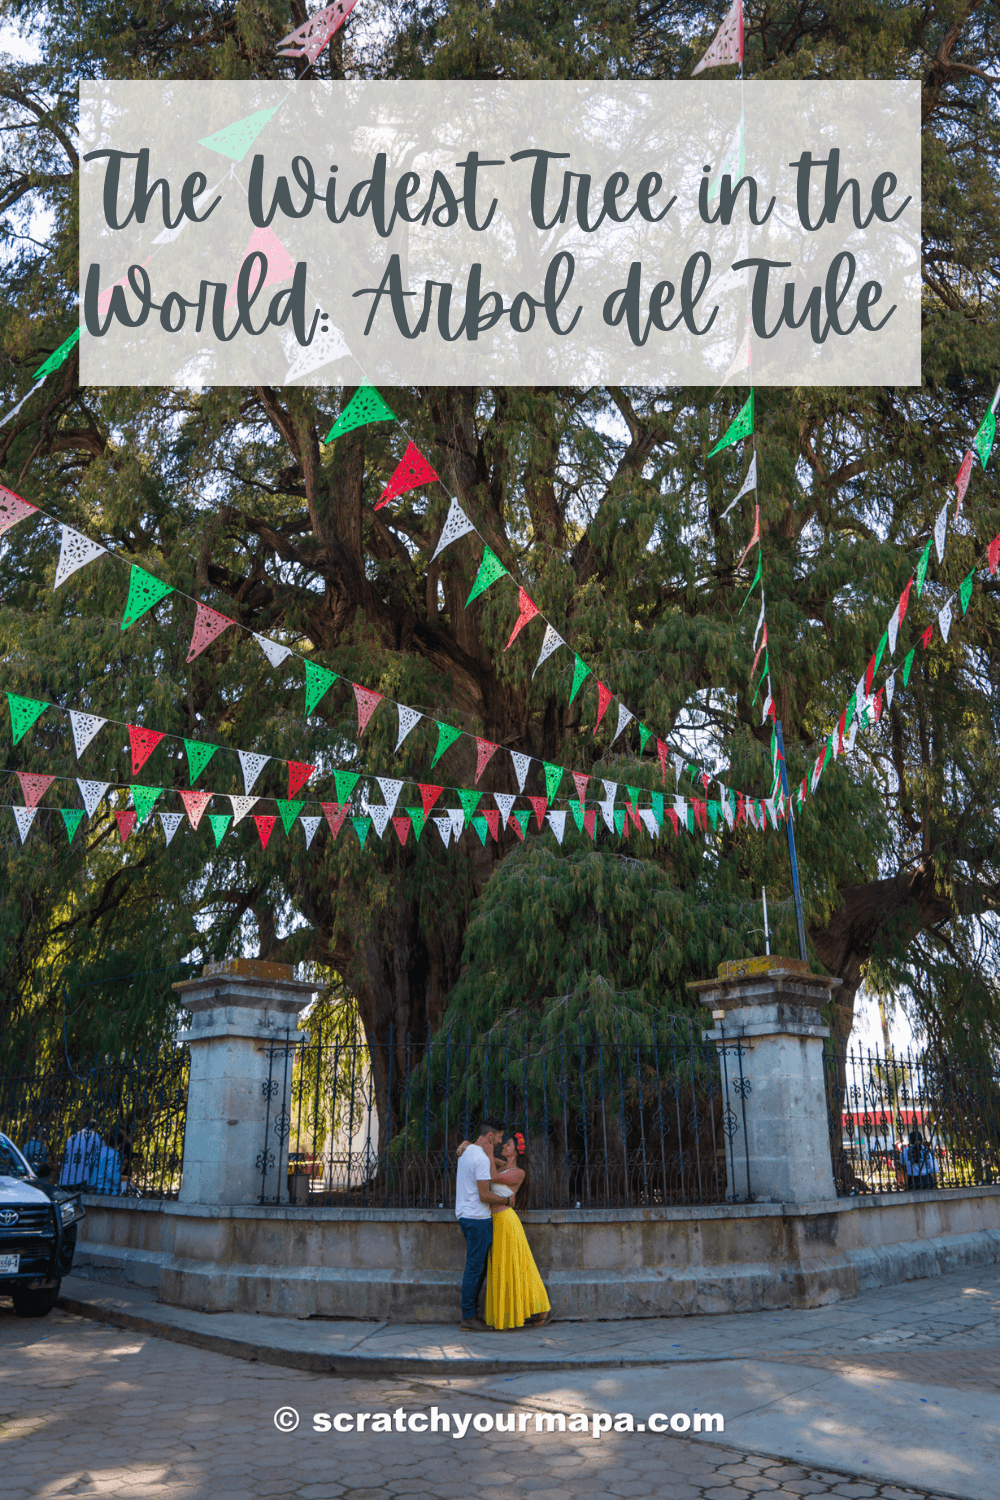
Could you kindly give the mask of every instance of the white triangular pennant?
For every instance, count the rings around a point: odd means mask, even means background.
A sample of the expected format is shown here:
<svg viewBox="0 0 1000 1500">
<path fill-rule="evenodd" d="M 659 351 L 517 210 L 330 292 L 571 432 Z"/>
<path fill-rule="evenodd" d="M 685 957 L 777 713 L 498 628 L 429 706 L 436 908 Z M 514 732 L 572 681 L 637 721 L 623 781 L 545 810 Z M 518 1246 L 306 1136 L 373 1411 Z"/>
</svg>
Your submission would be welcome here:
<svg viewBox="0 0 1000 1500">
<path fill-rule="evenodd" d="M 109 788 L 110 783 L 88 780 L 77 779 L 84 805 L 88 818 L 92 816 L 97 806 Z"/>
<path fill-rule="evenodd" d="M 659 834 L 659 829 L 652 809 L 642 809 L 639 813 L 640 818 L 652 838 L 657 838 Z"/>
<path fill-rule="evenodd" d="M 70 711 L 71 726 L 73 735 L 77 760 L 102 727 L 106 724 L 107 720 L 94 715 L 74 711 Z"/>
<path fill-rule="evenodd" d="M 22 845 L 37 813 L 37 807 L 29 808 L 22 806 L 13 806 L 13 810 Z"/>
<path fill-rule="evenodd" d="M 305 835 L 305 846 L 308 851 L 310 847 L 317 829 L 323 820 L 318 816 L 309 816 L 303 815 L 300 819 Z"/>
<path fill-rule="evenodd" d="M 897 640 L 899 625 L 899 607 L 898 602 L 888 622 L 887 629 L 887 638 L 888 648 L 890 656 L 894 654 Z"/>
<path fill-rule="evenodd" d="M 856 714 L 851 723 L 850 730 L 844 742 L 845 748 L 845 752 L 853 751 L 856 740 L 860 719 Z"/>
<path fill-rule="evenodd" d="M 420 711 L 398 704 L 398 736 L 394 751 L 398 752 L 405 739 L 422 716 Z"/>
<path fill-rule="evenodd" d="M 607 780 L 602 780 L 605 796 L 613 805 L 617 792 L 619 783 Z"/>
<path fill-rule="evenodd" d="M 448 809 L 448 816 L 451 822 L 453 840 L 457 841 L 460 837 L 464 829 L 464 811 L 461 809 Z"/>
<path fill-rule="evenodd" d="M 949 599 L 938 613 L 938 622 L 943 640 L 947 643 L 952 622 L 953 615 L 951 602 Z"/>
<path fill-rule="evenodd" d="M 515 799 L 514 794 L 505 794 L 493 793 L 494 799 L 500 811 L 503 825 L 506 828 L 513 806 Z"/>
<path fill-rule="evenodd" d="M 772 702 L 771 692 L 769 686 L 766 699 L 763 709 L 761 724 L 763 725 L 766 721 Z"/>
<path fill-rule="evenodd" d="M 885 684 L 886 702 L 887 709 L 891 708 L 895 687 L 895 671 L 887 679 Z"/>
<path fill-rule="evenodd" d="M 435 560 L 444 549 L 469 532 L 476 529 L 462 509 L 457 500 L 453 498 L 436 548 L 431 560 Z"/>
<path fill-rule="evenodd" d="M 372 821 L 373 827 L 381 840 L 392 816 L 390 807 L 375 804 L 367 806 L 366 810 Z"/>
<path fill-rule="evenodd" d="M 563 843 L 567 815 L 565 811 L 550 811 L 547 815 L 547 819 L 550 825 L 559 845 Z"/>
<path fill-rule="evenodd" d="M 674 811 L 681 823 L 686 826 L 687 814 L 687 802 L 685 798 L 675 795 L 674 800 Z"/>
<path fill-rule="evenodd" d="M 61 525 L 61 547 L 54 580 L 53 589 L 57 588 L 76 571 L 107 551 L 104 547 L 66 525 Z"/>
<path fill-rule="evenodd" d="M 757 487 L 757 457 L 755 451 L 752 456 L 751 464 L 746 477 L 734 500 L 734 504 L 746 494 Z"/>
<path fill-rule="evenodd" d="M 854 695 L 855 699 L 855 712 L 858 716 L 863 711 L 867 697 L 865 685 L 865 678 L 863 675 L 857 682 Z"/>
<path fill-rule="evenodd" d="M 948 521 L 949 500 L 942 508 L 936 520 L 934 528 L 934 541 L 939 565 L 943 562 Z"/>
<path fill-rule="evenodd" d="M 533 677 L 543 662 L 565 643 L 551 624 L 547 624 L 540 652 L 532 673 Z"/>
<path fill-rule="evenodd" d="M 375 777 L 381 789 L 385 805 L 390 817 L 395 810 L 402 788 L 405 783 L 401 780 L 385 777 Z"/>
<path fill-rule="evenodd" d="M 444 816 L 437 816 L 432 819 L 440 834 L 446 849 L 451 837 L 452 828 L 451 819 L 446 815 Z"/>
<path fill-rule="evenodd" d="M 686 763 L 684 757 L 677 754 L 672 754 L 671 758 L 675 773 L 675 783 L 679 784 L 679 780 Z"/>
<path fill-rule="evenodd" d="M 530 766 L 531 756 L 511 751 L 511 756 L 514 766 L 520 792 L 523 793 L 528 772 Z"/>
<path fill-rule="evenodd" d="M 250 752 L 239 750 L 238 754 L 244 779 L 245 793 L 249 795 L 260 774 L 270 757 Z"/>
<path fill-rule="evenodd" d="M 184 819 L 184 814 L 173 812 L 160 812 L 159 816 L 163 829 L 166 842 L 168 846 L 181 823 Z"/>
<path fill-rule="evenodd" d="M 613 833 L 615 832 L 614 815 L 614 800 L 613 795 L 609 795 L 605 800 L 598 800 L 598 804 L 604 821 L 609 830 Z"/>
<path fill-rule="evenodd" d="M 764 804 L 773 827 L 777 829 L 778 823 L 778 819 L 773 797 L 766 800 Z"/>
<path fill-rule="evenodd" d="M 631 711 L 626 708 L 624 704 L 619 703 L 618 708 L 618 721 L 615 733 L 612 739 L 612 743 L 620 736 L 629 723 L 634 717 Z"/>
<path fill-rule="evenodd" d="M 233 808 L 233 826 L 235 827 L 259 800 L 257 797 L 228 794 Z"/>
<path fill-rule="evenodd" d="M 299 346 L 293 330 L 289 329 L 289 336 L 281 338 L 286 356 L 290 362 L 283 384 L 288 384 L 334 360 L 349 357 L 351 352 L 340 329 L 331 325 L 326 332 L 316 331 L 309 346 Z"/>
<path fill-rule="evenodd" d="M 765 599 L 763 589 L 762 591 L 760 612 L 754 634 L 752 644 L 752 649 L 756 650 L 758 638 L 765 621 Z"/>
<path fill-rule="evenodd" d="M 725 820 L 730 831 L 735 827 L 735 813 L 726 789 L 723 789 L 722 807 Z"/>
<path fill-rule="evenodd" d="M 258 644 L 268 660 L 273 667 L 279 667 L 292 653 L 291 649 L 285 646 L 257 633 L 253 633 L 253 637 Z"/>
</svg>

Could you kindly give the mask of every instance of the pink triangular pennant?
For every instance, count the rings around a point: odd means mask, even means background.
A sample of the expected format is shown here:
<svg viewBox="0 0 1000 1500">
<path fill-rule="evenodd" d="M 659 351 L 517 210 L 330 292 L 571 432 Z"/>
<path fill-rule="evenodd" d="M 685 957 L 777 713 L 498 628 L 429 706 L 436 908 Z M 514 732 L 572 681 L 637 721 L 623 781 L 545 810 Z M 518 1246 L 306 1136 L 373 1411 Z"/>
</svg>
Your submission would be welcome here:
<svg viewBox="0 0 1000 1500">
<path fill-rule="evenodd" d="M 115 811 L 114 816 L 117 823 L 122 846 L 124 846 L 136 822 L 137 816 L 136 812 L 131 810 Z"/>
<path fill-rule="evenodd" d="M 261 262 L 258 262 L 250 278 L 250 289 L 251 295 L 259 284 L 264 287 L 289 279 L 294 275 L 295 266 L 291 257 L 271 227 L 255 229 L 241 258 L 240 269 L 250 256 L 257 252 L 263 253 L 267 262 L 267 270 L 261 284 L 260 279 Z M 239 272 L 231 287 L 225 306 L 226 310 L 235 304 Z"/>
<path fill-rule="evenodd" d="M 196 616 L 189 651 L 186 659 L 188 663 L 194 659 L 215 639 L 227 628 L 235 622 L 222 614 L 198 602 L 196 609 Z"/>
<path fill-rule="evenodd" d="M 542 828 L 548 805 L 548 799 L 544 796 L 528 796 L 528 800 L 534 810 L 539 830 L 543 829 Z"/>
<path fill-rule="evenodd" d="M 477 784 L 487 764 L 498 748 L 497 744 L 476 736 L 477 750 L 477 766 L 475 780 Z"/>
<path fill-rule="evenodd" d="M 200 820 L 211 799 L 212 793 L 189 790 L 180 790 L 179 793 L 192 828 L 197 829 Z"/>
<path fill-rule="evenodd" d="M 500 834 L 500 815 L 499 811 L 493 810 L 485 810 L 483 814 L 490 833 L 495 842 L 499 842 Z"/>
<path fill-rule="evenodd" d="M 734 0 L 707 51 L 692 70 L 692 78 L 707 68 L 713 68 L 740 61 L 743 56 L 744 30 L 742 0 Z"/>
<path fill-rule="evenodd" d="M 753 545 L 760 542 L 760 524 L 759 503 L 755 508 L 755 522 L 753 534 L 736 564 L 736 569 L 739 569 Z"/>
<path fill-rule="evenodd" d="M 37 507 L 24 500 L 14 492 L 4 486 L 0 485 L 0 535 L 19 522 L 37 511 Z"/>
<path fill-rule="evenodd" d="M 330 828 L 333 838 L 337 837 L 351 806 L 349 800 L 342 807 L 336 803 L 321 803 L 321 808 Z"/>
<path fill-rule="evenodd" d="M 317 12 L 305 22 L 282 39 L 277 45 L 277 56 L 288 58 L 299 56 L 305 57 L 310 65 L 314 64 L 332 37 L 351 13 L 358 0 L 335 0 L 335 3 Z"/>
<path fill-rule="evenodd" d="M 401 845 L 405 846 L 411 825 L 410 817 L 403 815 L 392 817 L 392 823 Z"/>
<path fill-rule="evenodd" d="M 358 735 L 363 734 L 373 714 L 383 699 L 383 695 L 374 691 L 365 689 L 357 684 L 352 684 L 356 699 L 358 715 Z"/>
<path fill-rule="evenodd" d="M 973 453 L 970 449 L 965 455 L 955 480 L 957 495 L 955 516 L 957 516 L 961 508 L 969 484 L 973 463 Z"/>
<path fill-rule="evenodd" d="M 524 588 L 519 587 L 519 615 L 506 646 L 504 650 L 508 649 L 523 627 L 532 619 L 539 614 L 539 610 L 527 594 Z"/>
<path fill-rule="evenodd" d="M 293 799 L 296 794 L 307 781 L 316 769 L 315 765 L 304 763 L 288 762 L 288 800 Z"/>
<path fill-rule="evenodd" d="M 410 441 L 403 457 L 385 489 L 374 507 L 377 510 L 388 504 L 391 500 L 408 491 L 438 480 L 438 475 L 417 447 Z"/>
<path fill-rule="evenodd" d="M 55 776 L 22 772 L 18 770 L 17 774 L 21 787 L 25 805 L 30 809 L 36 806 L 44 793 L 54 780 Z"/>
<path fill-rule="evenodd" d="M 134 777 L 148 759 L 164 736 L 163 732 L 147 729 L 132 725 L 127 725 L 131 748 L 132 760 L 132 773 Z"/>
<path fill-rule="evenodd" d="M 582 808 L 585 798 L 587 785 L 590 778 L 587 773 L 577 772 L 572 772 L 572 778 L 576 787 L 579 802 Z"/>
</svg>

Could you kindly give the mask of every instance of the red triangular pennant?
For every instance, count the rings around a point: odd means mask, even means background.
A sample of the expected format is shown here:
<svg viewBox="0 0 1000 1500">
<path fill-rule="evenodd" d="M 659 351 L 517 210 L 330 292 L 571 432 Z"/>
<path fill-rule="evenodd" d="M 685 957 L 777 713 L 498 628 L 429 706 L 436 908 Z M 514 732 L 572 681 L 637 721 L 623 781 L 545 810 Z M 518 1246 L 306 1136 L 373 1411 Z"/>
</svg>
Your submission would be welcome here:
<svg viewBox="0 0 1000 1500">
<path fill-rule="evenodd" d="M 267 844 L 277 820 L 276 816 L 270 815 L 254 815 L 253 821 L 256 825 L 262 847 L 266 849 Z"/>
<path fill-rule="evenodd" d="M 535 813 L 538 829 L 542 829 L 544 820 L 548 805 L 548 799 L 543 796 L 529 796 L 527 800 L 529 801 Z"/>
<path fill-rule="evenodd" d="M 679 836 L 679 823 L 678 816 L 675 810 L 671 809 L 667 809 L 667 815 L 672 823 L 675 836 Z"/>
<path fill-rule="evenodd" d="M 491 835 L 495 842 L 499 842 L 500 834 L 500 815 L 499 811 L 494 810 L 492 811 L 484 811 L 483 815 L 487 824 Z"/>
<path fill-rule="evenodd" d="M 578 800 L 581 806 L 585 799 L 587 785 L 590 778 L 587 773 L 577 772 L 571 773 L 577 790 Z"/>
<path fill-rule="evenodd" d="M 46 775 L 22 772 L 20 771 L 16 773 L 20 782 L 25 805 L 29 809 L 36 806 L 47 789 L 56 778 L 52 775 Z"/>
<path fill-rule="evenodd" d="M 441 793 L 444 788 L 440 786 L 418 784 L 422 800 L 425 819 L 429 816 L 430 810 Z"/>
<path fill-rule="evenodd" d="M 668 756 L 668 748 L 664 742 L 658 738 L 657 741 L 657 752 L 661 765 L 661 782 L 665 786 L 666 765 Z"/>
<path fill-rule="evenodd" d="M 400 815 L 392 818 L 392 823 L 401 845 L 405 846 L 412 822 L 408 816 Z"/>
<path fill-rule="evenodd" d="M 897 608 L 898 612 L 898 626 L 901 627 L 907 611 L 910 592 L 915 579 L 911 577 L 904 590 L 900 596 Z"/>
<path fill-rule="evenodd" d="M 636 829 L 642 831 L 643 826 L 639 815 L 637 803 L 627 803 L 627 810 Z"/>
<path fill-rule="evenodd" d="M 881 687 L 875 696 L 873 707 L 873 717 L 875 722 L 879 722 L 883 709 L 884 687 Z"/>
<path fill-rule="evenodd" d="M 373 509 L 378 510 L 403 493 L 431 482 L 436 481 L 439 477 L 431 466 L 414 444 L 410 441 L 404 456 Z"/>
<path fill-rule="evenodd" d="M 335 840 L 342 827 L 351 805 L 349 801 L 341 807 L 336 802 L 330 803 L 325 802 L 320 804 L 323 812 Z"/>
<path fill-rule="evenodd" d="M 198 602 L 196 609 L 196 615 L 190 647 L 186 660 L 189 664 L 195 658 L 234 621 L 218 612 Z"/>
<path fill-rule="evenodd" d="M 524 842 L 524 831 L 518 818 L 511 817 L 508 821 L 507 827 L 511 829 L 519 839 Z"/>
<path fill-rule="evenodd" d="M 599 701 L 597 718 L 595 724 L 595 733 L 601 722 L 602 718 L 613 698 L 613 694 L 604 684 L 599 681 L 598 686 Z"/>
<path fill-rule="evenodd" d="M 374 712 L 383 698 L 382 694 L 364 688 L 356 684 L 352 684 L 357 703 L 358 717 L 358 735 L 363 734 Z"/>
<path fill-rule="evenodd" d="M 124 846 L 136 822 L 137 815 L 135 811 L 127 810 L 125 811 L 115 811 L 114 816 L 118 826 L 122 846 Z"/>
<path fill-rule="evenodd" d="M 973 453 L 970 449 L 965 455 L 955 480 L 955 484 L 957 492 L 956 518 L 962 505 L 968 486 L 971 474 L 973 462 Z"/>
<path fill-rule="evenodd" d="M 519 616 L 504 650 L 508 649 L 522 628 L 539 613 L 539 609 L 528 596 L 524 588 L 519 587 Z"/>
<path fill-rule="evenodd" d="M 996 572 L 998 564 L 1000 561 L 1000 532 L 989 545 L 987 555 L 991 576 Z"/>
<path fill-rule="evenodd" d="M 592 809 L 584 814 L 584 826 L 587 832 L 593 840 L 596 836 L 596 811 Z"/>
<path fill-rule="evenodd" d="M 921 638 L 921 643 L 924 649 L 929 648 L 933 635 L 934 628 L 933 623 L 927 627 Z"/>
<path fill-rule="evenodd" d="M 739 792 L 738 799 L 736 822 L 737 827 L 742 822 L 746 822 L 746 800 L 743 794 Z"/>
<path fill-rule="evenodd" d="M 498 748 L 497 744 L 476 736 L 477 750 L 477 766 L 475 780 L 477 784 L 489 760 Z"/>
<path fill-rule="evenodd" d="M 704 800 L 692 798 L 692 804 L 696 826 L 703 831 L 707 831 L 706 810 L 706 803 Z"/>
<path fill-rule="evenodd" d="M 842 712 L 838 725 L 838 735 L 837 748 L 838 754 L 844 752 L 844 731 L 846 727 L 846 707 Z"/>
<path fill-rule="evenodd" d="M 315 765 L 304 763 L 288 762 L 288 800 L 292 800 L 316 769 Z"/>
<path fill-rule="evenodd" d="M 132 757 L 132 773 L 134 777 L 148 759 L 164 736 L 163 732 L 147 729 L 131 725 L 127 726 L 130 741 Z"/>
<path fill-rule="evenodd" d="M 191 827 L 197 829 L 200 820 L 211 799 L 212 793 L 189 790 L 180 790 L 179 794 L 185 808 Z"/>
</svg>

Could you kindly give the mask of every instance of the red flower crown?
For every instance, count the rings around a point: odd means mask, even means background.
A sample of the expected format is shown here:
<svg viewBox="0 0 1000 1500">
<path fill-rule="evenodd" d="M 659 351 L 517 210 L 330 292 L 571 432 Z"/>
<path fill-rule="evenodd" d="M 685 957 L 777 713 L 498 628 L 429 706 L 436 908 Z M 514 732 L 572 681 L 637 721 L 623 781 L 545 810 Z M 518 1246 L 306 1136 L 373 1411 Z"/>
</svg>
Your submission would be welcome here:
<svg viewBox="0 0 1000 1500">
<path fill-rule="evenodd" d="M 523 1154 L 525 1150 L 525 1136 L 519 1132 L 514 1132 L 513 1136 L 519 1153 Z"/>
</svg>

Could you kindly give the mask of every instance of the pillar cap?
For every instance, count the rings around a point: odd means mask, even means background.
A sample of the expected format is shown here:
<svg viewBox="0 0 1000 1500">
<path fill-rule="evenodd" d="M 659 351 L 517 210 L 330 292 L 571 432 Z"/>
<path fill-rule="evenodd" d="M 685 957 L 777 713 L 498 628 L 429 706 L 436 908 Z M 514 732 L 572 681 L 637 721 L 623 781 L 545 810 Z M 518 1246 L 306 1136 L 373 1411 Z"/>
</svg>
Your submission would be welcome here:
<svg viewBox="0 0 1000 1500">
<path fill-rule="evenodd" d="M 689 982 L 686 986 L 704 1006 L 714 1011 L 756 1008 L 777 1003 L 787 1009 L 814 1009 L 825 1004 L 834 988 L 840 987 L 843 981 L 836 977 L 813 973 L 804 960 L 778 955 L 767 955 L 719 963 L 716 978 Z"/>
</svg>

